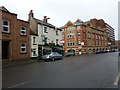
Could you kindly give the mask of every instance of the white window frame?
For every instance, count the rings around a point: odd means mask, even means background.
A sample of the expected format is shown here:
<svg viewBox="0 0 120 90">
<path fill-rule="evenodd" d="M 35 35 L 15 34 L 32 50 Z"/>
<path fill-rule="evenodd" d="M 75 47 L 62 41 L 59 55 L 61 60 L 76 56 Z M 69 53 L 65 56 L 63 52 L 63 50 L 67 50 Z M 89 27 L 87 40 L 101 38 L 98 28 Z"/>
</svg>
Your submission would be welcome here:
<svg viewBox="0 0 120 90">
<path fill-rule="evenodd" d="M 22 36 L 26 35 L 26 27 L 27 26 L 21 26 L 20 29 L 20 35 L 24 35 Z M 22 29 L 22 28 L 23 27 L 25 28 L 25 30 Z M 25 34 L 22 33 L 23 31 L 24 33 Z"/>
<path fill-rule="evenodd" d="M 10 33 L 10 21 L 5 19 L 3 19 L 2 22 L 2 32 L 6 33 Z M 3 27 L 7 27 L 8 29 L 8 31 L 4 31 Z M 8 25 L 4 25 L 3 22 L 6 21 L 8 22 Z"/>
<path fill-rule="evenodd" d="M 20 49 L 22 50 L 20 50 L 22 54 L 27 52 L 26 49 L 26 43 L 24 42 L 21 43 L 21 48 Z M 26 51 L 22 51 L 23 47 L 25 50 Z M 22 44 L 25 44 L 25 46 L 22 46 Z"/>
</svg>

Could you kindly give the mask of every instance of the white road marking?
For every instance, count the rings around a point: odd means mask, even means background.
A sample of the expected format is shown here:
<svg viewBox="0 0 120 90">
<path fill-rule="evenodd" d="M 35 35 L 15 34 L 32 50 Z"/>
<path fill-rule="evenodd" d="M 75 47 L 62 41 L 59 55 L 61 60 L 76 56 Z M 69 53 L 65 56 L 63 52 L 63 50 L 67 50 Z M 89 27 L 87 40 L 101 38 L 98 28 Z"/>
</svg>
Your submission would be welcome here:
<svg viewBox="0 0 120 90">
<path fill-rule="evenodd" d="M 34 81 L 32 80 L 24 82 L 23 82 L 19 84 L 8 87 L 9 88 L 14 88 L 18 86 L 23 85 Z"/>
<path fill-rule="evenodd" d="M 115 86 L 117 86 L 119 81 L 120 75 L 120 71 L 119 74 L 118 74 L 114 83 Z"/>
</svg>

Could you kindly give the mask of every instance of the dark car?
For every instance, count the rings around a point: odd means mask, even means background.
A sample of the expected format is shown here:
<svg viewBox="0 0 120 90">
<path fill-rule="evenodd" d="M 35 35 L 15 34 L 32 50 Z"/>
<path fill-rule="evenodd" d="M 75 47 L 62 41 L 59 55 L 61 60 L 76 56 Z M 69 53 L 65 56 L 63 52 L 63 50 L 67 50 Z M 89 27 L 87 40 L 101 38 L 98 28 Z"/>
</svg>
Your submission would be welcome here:
<svg viewBox="0 0 120 90">
<path fill-rule="evenodd" d="M 70 56 L 74 56 L 75 54 L 71 52 L 67 54 L 66 53 L 66 57 Z"/>
<path fill-rule="evenodd" d="M 64 57 L 60 54 L 56 52 L 49 52 L 51 53 L 47 53 L 47 54 L 42 56 L 42 59 L 46 61 L 48 60 L 52 60 L 53 61 L 59 59 L 63 60 L 61 59 Z"/>
<path fill-rule="evenodd" d="M 119 52 L 119 57 L 120 55 L 120 50 Z"/>
</svg>

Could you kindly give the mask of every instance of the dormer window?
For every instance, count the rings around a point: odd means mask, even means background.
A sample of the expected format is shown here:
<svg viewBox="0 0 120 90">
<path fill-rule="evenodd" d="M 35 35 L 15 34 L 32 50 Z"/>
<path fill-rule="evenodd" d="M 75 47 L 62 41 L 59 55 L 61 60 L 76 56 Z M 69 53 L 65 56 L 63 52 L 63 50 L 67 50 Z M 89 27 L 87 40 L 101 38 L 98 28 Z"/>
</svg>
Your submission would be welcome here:
<svg viewBox="0 0 120 90">
<path fill-rule="evenodd" d="M 23 35 L 26 35 L 26 27 L 25 26 L 21 26 L 20 31 L 21 29 L 21 33 L 19 34 Z"/>
<path fill-rule="evenodd" d="M 10 31 L 9 27 L 10 29 L 10 22 L 7 20 L 3 20 L 2 25 L 2 32 L 7 33 L 11 32 Z"/>
</svg>

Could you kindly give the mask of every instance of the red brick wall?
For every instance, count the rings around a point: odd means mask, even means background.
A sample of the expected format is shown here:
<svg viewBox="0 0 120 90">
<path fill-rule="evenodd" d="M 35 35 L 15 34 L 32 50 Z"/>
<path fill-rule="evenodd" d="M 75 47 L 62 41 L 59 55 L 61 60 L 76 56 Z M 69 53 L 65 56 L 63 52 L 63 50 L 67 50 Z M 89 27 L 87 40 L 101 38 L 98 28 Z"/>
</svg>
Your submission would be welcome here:
<svg viewBox="0 0 120 90">
<path fill-rule="evenodd" d="M 9 51 L 9 59 L 16 60 L 29 59 L 30 57 L 30 43 L 29 39 L 30 41 L 29 36 L 29 32 L 30 34 L 29 27 L 29 23 L 25 21 L 19 20 L 18 21 L 17 16 L 16 14 L 6 13 L 8 12 L 3 12 L 2 15 L 2 19 L 6 19 L 10 21 L 10 32 L 9 34 L 3 33 L 2 34 L 2 40 L 10 40 Z M 27 53 L 23 54 L 20 53 L 20 44 L 21 42 L 25 42 L 27 47 Z M 20 26 L 22 25 L 26 26 L 26 27 L 27 33 L 26 31 L 27 35 L 25 36 L 21 36 L 20 33 Z"/>
</svg>

